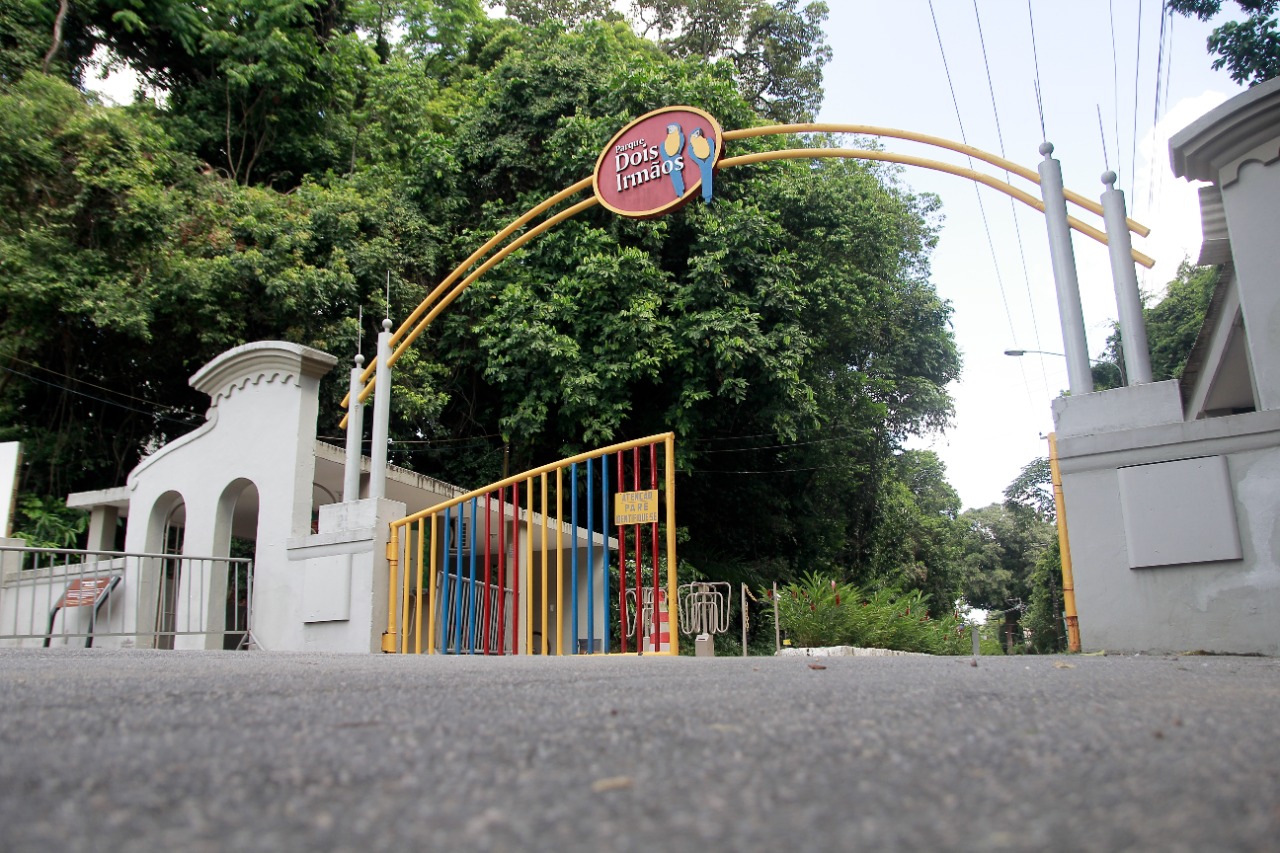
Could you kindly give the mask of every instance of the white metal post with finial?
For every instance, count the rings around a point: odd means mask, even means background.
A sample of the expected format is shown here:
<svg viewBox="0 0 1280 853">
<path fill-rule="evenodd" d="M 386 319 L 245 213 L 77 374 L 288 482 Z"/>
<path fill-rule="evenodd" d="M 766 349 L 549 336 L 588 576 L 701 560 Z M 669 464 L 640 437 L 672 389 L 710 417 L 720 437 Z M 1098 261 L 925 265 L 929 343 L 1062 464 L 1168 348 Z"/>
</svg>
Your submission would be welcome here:
<svg viewBox="0 0 1280 853">
<path fill-rule="evenodd" d="M 1117 173 L 1107 170 L 1100 178 L 1107 188 L 1101 196 L 1114 284 L 1127 384 L 1150 383 L 1152 379 L 1149 350 L 1139 289 L 1132 254 L 1132 242 L 1127 221 L 1124 192 L 1115 188 Z"/>
<path fill-rule="evenodd" d="M 1039 146 L 1039 152 L 1045 157 L 1038 167 L 1056 289 L 1067 365 L 1070 391 L 1074 395 L 1090 393 L 1093 387 L 1076 266 L 1069 228 L 1061 167 L 1060 163 L 1051 156 L 1055 146 L 1046 141 Z"/>
<path fill-rule="evenodd" d="M 391 392 L 391 374 L 388 362 L 392 353 L 390 340 L 392 323 L 389 318 L 383 321 L 377 344 L 377 360 L 375 376 L 374 406 L 372 427 L 371 470 L 368 498 L 385 498 L 387 451 L 389 435 L 389 415 Z"/>
<path fill-rule="evenodd" d="M 362 456 L 363 422 L 364 407 L 358 398 L 363 389 L 361 377 L 363 371 L 364 357 L 358 353 L 354 356 L 354 365 L 351 369 L 349 381 L 349 408 L 347 422 L 345 465 L 343 492 L 343 502 L 359 501 L 360 465 Z"/>
</svg>

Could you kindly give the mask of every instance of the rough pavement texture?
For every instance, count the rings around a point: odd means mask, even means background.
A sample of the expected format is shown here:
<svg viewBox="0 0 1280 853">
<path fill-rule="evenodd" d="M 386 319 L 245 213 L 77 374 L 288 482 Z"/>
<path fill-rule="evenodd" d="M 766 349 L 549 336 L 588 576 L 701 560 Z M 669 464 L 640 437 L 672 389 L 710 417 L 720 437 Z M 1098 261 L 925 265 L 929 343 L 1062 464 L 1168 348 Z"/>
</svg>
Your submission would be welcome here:
<svg viewBox="0 0 1280 853">
<path fill-rule="evenodd" d="M 7 851 L 426 850 L 669 851 L 990 850 L 1277 850 L 1280 839 L 1280 660 L 1188 657 L 983 658 L 975 669 L 968 658 L 662 658 L 472 659 L 260 653 L 0 650 L 0 846 Z"/>
</svg>

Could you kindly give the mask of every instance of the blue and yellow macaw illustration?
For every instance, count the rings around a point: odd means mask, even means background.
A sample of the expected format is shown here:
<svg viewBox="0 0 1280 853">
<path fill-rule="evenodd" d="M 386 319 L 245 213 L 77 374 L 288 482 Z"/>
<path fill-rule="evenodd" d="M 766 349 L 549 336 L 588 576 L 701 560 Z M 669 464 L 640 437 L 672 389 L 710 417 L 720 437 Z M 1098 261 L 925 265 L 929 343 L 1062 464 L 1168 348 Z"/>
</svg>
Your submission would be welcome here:
<svg viewBox="0 0 1280 853">
<path fill-rule="evenodd" d="M 670 162 L 669 174 L 678 200 L 685 195 L 685 186 L 682 171 L 681 153 L 685 146 L 685 137 L 681 127 L 678 123 L 667 124 L 667 135 L 659 149 L 661 159 L 666 163 Z"/>
<path fill-rule="evenodd" d="M 705 203 L 711 203 L 713 196 L 713 169 L 716 159 L 715 141 L 706 137 L 702 128 L 696 128 L 690 133 L 689 144 L 689 155 L 697 163 L 701 174 L 702 186 L 702 197 Z"/>
</svg>

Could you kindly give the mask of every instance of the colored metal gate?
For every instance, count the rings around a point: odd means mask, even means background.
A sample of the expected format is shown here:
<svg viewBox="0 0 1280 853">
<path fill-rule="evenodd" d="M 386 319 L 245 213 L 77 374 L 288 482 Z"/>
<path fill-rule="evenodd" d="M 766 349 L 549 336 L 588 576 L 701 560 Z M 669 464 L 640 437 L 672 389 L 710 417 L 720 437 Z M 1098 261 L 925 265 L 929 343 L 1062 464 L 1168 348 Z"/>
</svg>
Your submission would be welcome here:
<svg viewBox="0 0 1280 853">
<path fill-rule="evenodd" d="M 384 652 L 499 655 L 634 652 L 678 653 L 675 613 L 663 614 L 661 608 L 676 600 L 674 434 L 666 433 L 613 445 L 518 474 L 393 522 L 389 546 L 388 625 L 382 644 Z"/>
</svg>

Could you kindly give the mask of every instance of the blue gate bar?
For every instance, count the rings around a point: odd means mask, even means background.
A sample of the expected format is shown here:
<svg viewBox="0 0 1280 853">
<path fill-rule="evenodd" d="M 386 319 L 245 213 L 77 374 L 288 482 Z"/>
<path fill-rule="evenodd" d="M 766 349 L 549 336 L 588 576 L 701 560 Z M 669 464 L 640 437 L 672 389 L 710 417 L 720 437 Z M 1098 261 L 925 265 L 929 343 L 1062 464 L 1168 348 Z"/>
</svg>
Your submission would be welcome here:
<svg viewBox="0 0 1280 853">
<path fill-rule="evenodd" d="M 459 504 L 456 521 L 457 525 L 456 537 L 457 541 L 455 567 L 455 584 L 454 607 L 455 613 L 453 635 L 454 654 L 460 654 L 462 645 L 461 629 L 463 616 L 463 608 L 461 583 L 463 574 L 464 513 L 464 507 Z"/>
<path fill-rule="evenodd" d="M 469 570 L 467 632 L 467 654 L 474 654 L 475 648 L 475 628 L 476 600 L 475 584 L 477 553 L 476 548 L 477 518 L 477 499 L 473 497 L 470 503 Z"/>
<path fill-rule="evenodd" d="M 448 615 L 451 609 L 449 605 L 449 551 L 451 528 L 451 508 L 445 508 L 443 516 L 443 548 L 442 573 L 440 610 L 439 649 L 441 654 L 448 653 L 447 633 Z"/>
</svg>

